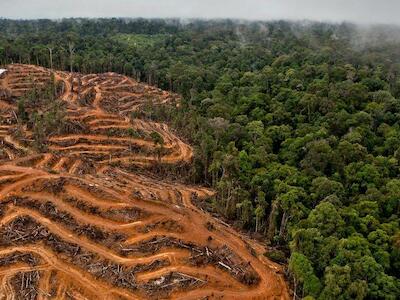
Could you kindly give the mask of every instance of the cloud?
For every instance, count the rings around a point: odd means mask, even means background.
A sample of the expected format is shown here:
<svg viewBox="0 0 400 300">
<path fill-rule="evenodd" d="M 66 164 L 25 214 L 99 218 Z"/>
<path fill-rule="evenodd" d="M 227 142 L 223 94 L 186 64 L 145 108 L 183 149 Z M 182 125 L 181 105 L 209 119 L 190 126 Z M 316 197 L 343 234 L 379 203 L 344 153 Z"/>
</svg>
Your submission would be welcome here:
<svg viewBox="0 0 400 300">
<path fill-rule="evenodd" d="M 76 17 L 110 17 L 181 18 L 228 18 L 264 20 L 277 19 L 289 19 L 300 20 L 307 19 L 319 21 L 348 21 L 360 23 L 395 23 L 400 24 L 400 19 L 397 15 L 400 11 L 400 0 L 268 0 L 78 0 L 0 0 L 0 16 L 4 18 L 53 18 Z"/>
</svg>

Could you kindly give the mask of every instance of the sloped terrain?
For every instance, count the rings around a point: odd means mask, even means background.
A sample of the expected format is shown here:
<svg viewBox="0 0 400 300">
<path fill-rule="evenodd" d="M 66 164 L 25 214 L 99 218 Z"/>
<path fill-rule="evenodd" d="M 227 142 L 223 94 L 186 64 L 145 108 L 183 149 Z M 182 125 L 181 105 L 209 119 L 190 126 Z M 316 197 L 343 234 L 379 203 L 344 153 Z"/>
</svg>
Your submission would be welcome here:
<svg viewBox="0 0 400 300">
<path fill-rule="evenodd" d="M 156 165 L 171 166 L 190 163 L 193 155 L 192 148 L 180 139 L 164 124 L 133 118 L 140 108 L 151 102 L 155 105 L 179 102 L 178 96 L 138 83 L 127 77 L 112 73 L 97 75 L 86 75 L 55 72 L 31 65 L 9 65 L 7 74 L 0 81 L 0 275 L 0 299 L 7 299 L 231 299 L 288 299 L 288 293 L 280 268 L 264 258 L 264 247 L 242 236 L 223 223 L 213 218 L 192 203 L 213 195 L 212 191 L 199 187 L 187 186 L 153 176 L 150 170 Z M 16 114 L 16 99 L 31 89 L 49 82 L 54 75 L 62 99 L 66 106 L 66 125 L 62 133 L 48 137 L 48 147 L 44 154 L 36 152 L 32 146 L 33 134 L 24 126 L 21 138 L 21 125 Z M 162 143 L 154 143 L 154 133 L 162 138 Z"/>
</svg>

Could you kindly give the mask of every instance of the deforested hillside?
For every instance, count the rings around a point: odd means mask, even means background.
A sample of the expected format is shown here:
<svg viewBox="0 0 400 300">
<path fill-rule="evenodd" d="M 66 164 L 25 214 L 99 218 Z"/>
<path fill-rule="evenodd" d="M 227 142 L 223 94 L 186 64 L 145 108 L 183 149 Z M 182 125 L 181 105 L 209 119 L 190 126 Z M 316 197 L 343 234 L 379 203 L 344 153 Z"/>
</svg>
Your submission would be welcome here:
<svg viewBox="0 0 400 300">
<path fill-rule="evenodd" d="M 213 195 L 213 191 L 195 186 L 190 186 L 158 177 L 150 170 L 181 164 L 191 164 L 193 149 L 184 142 L 165 124 L 133 118 L 134 113 L 150 102 L 154 105 L 179 104 L 179 96 L 137 82 L 128 77 L 112 73 L 83 75 L 78 73 L 54 72 L 38 66 L 13 64 L 8 66 L 0 81 L 0 269 L 0 299 L 209 299 L 288 299 L 288 293 L 279 267 L 264 258 L 262 246 L 238 234 L 229 227 L 196 207 L 194 203 Z"/>
</svg>

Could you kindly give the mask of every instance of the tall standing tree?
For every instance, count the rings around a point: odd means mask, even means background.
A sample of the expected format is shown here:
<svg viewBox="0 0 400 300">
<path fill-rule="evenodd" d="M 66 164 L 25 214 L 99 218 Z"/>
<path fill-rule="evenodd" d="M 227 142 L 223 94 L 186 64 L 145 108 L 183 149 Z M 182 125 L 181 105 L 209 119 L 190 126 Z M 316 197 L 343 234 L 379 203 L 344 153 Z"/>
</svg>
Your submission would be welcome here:
<svg viewBox="0 0 400 300">
<path fill-rule="evenodd" d="M 49 52 L 49 53 L 50 69 L 53 70 L 53 54 L 54 46 L 47 46 L 47 48 Z"/>
</svg>

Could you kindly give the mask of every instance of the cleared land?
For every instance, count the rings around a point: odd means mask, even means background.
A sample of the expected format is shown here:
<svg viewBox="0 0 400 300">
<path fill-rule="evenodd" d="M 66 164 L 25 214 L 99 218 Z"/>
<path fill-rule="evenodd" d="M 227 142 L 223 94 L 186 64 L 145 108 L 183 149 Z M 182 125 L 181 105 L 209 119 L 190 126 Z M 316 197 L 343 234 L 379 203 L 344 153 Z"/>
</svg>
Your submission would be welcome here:
<svg viewBox="0 0 400 300">
<path fill-rule="evenodd" d="M 132 114 L 151 101 L 155 105 L 180 101 L 178 96 L 137 82 L 127 77 L 112 73 L 87 75 L 54 72 L 54 76 L 61 89 L 61 99 L 65 102 L 67 126 L 63 133 L 49 137 L 46 153 L 37 153 L 32 146 L 32 133 L 25 127 L 18 123 L 16 112 L 16 99 L 31 89 L 49 82 L 52 75 L 51 70 L 29 65 L 10 65 L 0 84 L 0 299 L 215 299 L 288 299 L 288 291 L 279 267 L 262 256 L 265 250 L 263 246 L 241 235 L 195 206 L 194 202 L 210 196 L 213 192 L 204 188 L 184 185 L 152 176 L 151 171 L 156 165 L 173 166 L 190 163 L 193 155 L 192 148 L 181 140 L 164 124 L 131 118 Z M 155 132 L 162 137 L 163 145 L 155 143 L 151 137 Z"/>
</svg>

